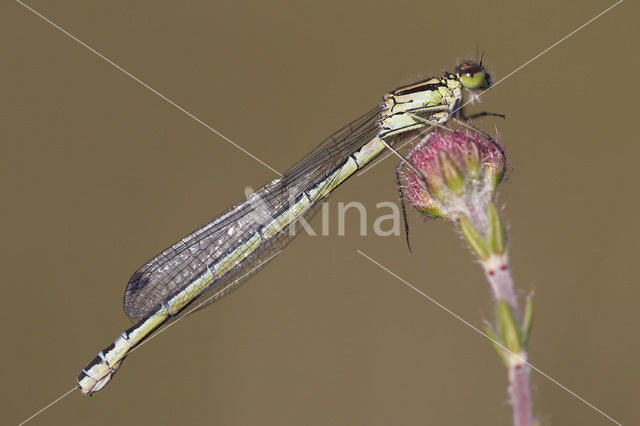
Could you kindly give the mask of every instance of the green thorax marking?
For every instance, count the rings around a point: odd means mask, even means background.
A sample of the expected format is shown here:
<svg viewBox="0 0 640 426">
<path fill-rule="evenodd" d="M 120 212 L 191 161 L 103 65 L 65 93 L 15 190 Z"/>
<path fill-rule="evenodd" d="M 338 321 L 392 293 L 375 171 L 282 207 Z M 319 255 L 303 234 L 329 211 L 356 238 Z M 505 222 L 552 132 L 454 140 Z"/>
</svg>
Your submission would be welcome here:
<svg viewBox="0 0 640 426">
<path fill-rule="evenodd" d="M 462 85 L 458 77 L 452 74 L 445 75 L 447 76 L 431 78 L 421 82 L 398 88 L 384 95 L 380 119 L 380 138 L 394 136 L 424 127 L 424 123 L 415 119 L 411 114 L 417 115 L 439 123 L 444 123 L 449 119 L 459 105 L 462 98 Z"/>
</svg>

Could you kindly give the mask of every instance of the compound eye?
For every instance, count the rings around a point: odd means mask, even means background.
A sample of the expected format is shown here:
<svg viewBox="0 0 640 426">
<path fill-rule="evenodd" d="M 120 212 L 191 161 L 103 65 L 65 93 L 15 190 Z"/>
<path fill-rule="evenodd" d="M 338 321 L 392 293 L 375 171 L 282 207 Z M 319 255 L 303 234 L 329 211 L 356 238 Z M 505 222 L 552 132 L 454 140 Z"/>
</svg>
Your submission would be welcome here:
<svg viewBox="0 0 640 426">
<path fill-rule="evenodd" d="M 475 64 L 464 64 L 457 68 L 457 73 L 463 86 L 471 90 L 483 88 L 487 88 L 489 84 L 488 83 L 487 74 L 483 67 Z"/>
</svg>

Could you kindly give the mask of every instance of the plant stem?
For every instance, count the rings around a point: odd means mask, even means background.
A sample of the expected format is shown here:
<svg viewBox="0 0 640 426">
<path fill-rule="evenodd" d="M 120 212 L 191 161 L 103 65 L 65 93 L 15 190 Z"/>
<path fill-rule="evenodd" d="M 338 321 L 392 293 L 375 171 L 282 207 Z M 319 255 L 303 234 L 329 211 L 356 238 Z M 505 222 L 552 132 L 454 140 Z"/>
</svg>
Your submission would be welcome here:
<svg viewBox="0 0 640 426">
<path fill-rule="evenodd" d="M 520 360 L 526 361 L 526 352 L 522 352 L 519 356 L 521 360 L 512 357 L 513 361 L 509 367 L 508 371 L 509 383 L 509 390 L 513 411 L 513 416 L 514 426 L 533 426 L 532 415 L 532 403 L 530 391 L 530 370 L 529 365 Z"/>
<path fill-rule="evenodd" d="M 526 349 L 530 327 L 530 323 L 523 326 L 522 320 L 526 315 L 521 314 L 518 307 L 513 278 L 509 266 L 506 250 L 506 237 L 499 213 L 493 204 L 479 207 L 469 202 L 464 215 L 460 216 L 458 224 L 465 238 L 482 263 L 497 305 L 497 326 L 498 334 L 492 332 L 499 341 L 495 346 L 508 369 L 508 389 L 512 405 L 514 426 L 533 426 L 532 403 L 530 389 L 530 369 L 527 363 L 527 354 Z"/>
<path fill-rule="evenodd" d="M 511 399 L 514 426 L 533 426 L 532 403 L 530 388 L 530 368 L 527 362 L 527 354 L 524 345 L 516 352 L 513 348 L 509 348 L 513 353 L 506 353 L 508 373 L 508 389 Z M 496 300 L 506 302 L 510 308 L 518 328 L 522 335 L 522 325 L 520 321 L 521 315 L 518 309 L 513 280 L 506 256 L 493 256 L 484 263 L 486 274 Z"/>
<path fill-rule="evenodd" d="M 495 297 L 497 301 L 503 301 L 507 303 L 511 309 L 515 317 L 519 318 L 518 308 L 515 293 L 513 280 L 506 256 L 492 256 L 485 264 L 485 272 Z"/>
</svg>

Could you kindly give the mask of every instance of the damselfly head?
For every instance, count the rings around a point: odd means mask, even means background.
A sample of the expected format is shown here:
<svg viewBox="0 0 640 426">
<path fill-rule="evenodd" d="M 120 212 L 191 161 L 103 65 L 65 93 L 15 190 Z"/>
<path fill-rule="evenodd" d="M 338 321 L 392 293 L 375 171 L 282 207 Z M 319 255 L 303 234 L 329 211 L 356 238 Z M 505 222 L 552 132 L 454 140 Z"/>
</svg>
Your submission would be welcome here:
<svg viewBox="0 0 640 426">
<path fill-rule="evenodd" d="M 456 67 L 455 73 L 464 87 L 471 90 L 483 90 L 489 88 L 491 84 L 490 74 L 486 71 L 481 62 L 469 61 L 465 61 Z"/>
</svg>

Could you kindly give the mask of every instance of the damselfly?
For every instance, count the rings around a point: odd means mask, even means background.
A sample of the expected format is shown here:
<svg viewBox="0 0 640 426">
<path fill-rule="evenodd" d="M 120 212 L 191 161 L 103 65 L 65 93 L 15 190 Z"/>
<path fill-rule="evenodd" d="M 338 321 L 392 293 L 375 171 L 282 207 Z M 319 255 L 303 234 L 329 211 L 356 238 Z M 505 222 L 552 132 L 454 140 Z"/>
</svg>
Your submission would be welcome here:
<svg viewBox="0 0 640 426">
<path fill-rule="evenodd" d="M 451 118 L 462 117 L 463 89 L 474 91 L 487 89 L 491 79 L 480 63 L 464 62 L 456 71 L 399 88 L 385 95 L 382 103 L 329 137 L 281 176 L 258 190 L 201 228 L 188 235 L 149 261 L 130 278 L 124 296 L 125 312 L 136 324 L 121 334 L 111 345 L 104 349 L 82 370 L 77 379 L 82 392 L 89 395 L 100 390 L 107 384 L 131 350 L 169 321 L 186 313 L 186 308 L 207 293 L 217 291 L 204 304 L 210 303 L 221 298 L 264 264 L 293 237 L 297 219 L 312 216 L 315 206 L 346 179 L 363 168 L 387 148 L 391 149 L 399 140 L 428 131 L 430 126 L 444 124 Z"/>
</svg>

